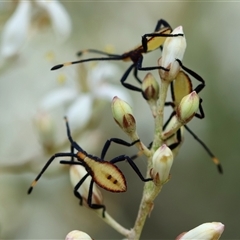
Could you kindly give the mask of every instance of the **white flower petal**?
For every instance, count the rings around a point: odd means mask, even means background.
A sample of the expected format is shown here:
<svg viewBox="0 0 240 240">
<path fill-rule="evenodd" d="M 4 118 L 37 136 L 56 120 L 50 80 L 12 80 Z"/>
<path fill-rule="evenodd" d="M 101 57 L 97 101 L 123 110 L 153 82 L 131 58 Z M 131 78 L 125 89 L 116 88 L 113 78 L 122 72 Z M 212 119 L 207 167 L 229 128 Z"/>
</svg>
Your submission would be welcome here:
<svg viewBox="0 0 240 240">
<path fill-rule="evenodd" d="M 66 237 L 65 240 L 92 240 L 92 239 L 89 235 L 84 232 L 76 230 L 72 230 L 74 231 L 69 232 Z"/>
<path fill-rule="evenodd" d="M 27 37 L 28 30 L 30 22 L 30 19 L 31 5 L 30 1 L 20 1 L 14 13 L 6 23 L 2 32 L 1 54 L 4 58 L 10 57 L 16 54 L 18 54 L 17 53 L 24 43 Z"/>
<path fill-rule="evenodd" d="M 87 122 L 90 118 L 92 113 L 92 106 L 93 100 L 90 94 L 80 94 L 82 95 L 78 97 L 70 107 L 66 113 L 66 115 L 68 118 L 71 129 L 77 129 L 83 127 Z"/>
<path fill-rule="evenodd" d="M 105 83 L 107 84 L 102 84 L 100 88 L 95 89 L 94 94 L 96 97 L 108 100 L 108 101 L 112 101 L 112 100 L 114 96 L 117 96 L 127 102 L 131 105 L 132 105 L 132 101 L 131 97 L 125 90 L 122 86 L 112 85 Z"/>
<path fill-rule="evenodd" d="M 59 89 L 52 91 L 42 99 L 41 104 L 40 102 L 40 107 L 46 110 L 49 110 L 59 106 L 60 105 L 65 105 L 70 104 L 70 102 L 74 100 L 77 96 L 77 94 L 78 94 L 76 90 L 72 88 L 61 88 L 63 89 Z"/>
<path fill-rule="evenodd" d="M 115 64 L 104 62 L 100 62 L 92 69 L 93 70 L 88 72 L 90 72 L 88 77 L 90 82 L 90 84 L 88 84 L 94 88 L 95 88 L 97 84 L 115 77 L 119 73 L 119 69 Z"/>
<path fill-rule="evenodd" d="M 178 59 L 181 61 L 182 61 L 185 51 L 186 47 L 186 41 L 185 34 L 184 36 L 170 37 L 167 38 L 165 42 L 163 47 L 162 58 L 162 66 L 166 68 L 167 68 L 173 63 Z M 182 26 L 179 26 L 173 30 L 171 34 L 184 34 Z"/>
<path fill-rule="evenodd" d="M 181 237 L 176 239 L 183 240 L 188 240 L 193 239 L 198 240 L 196 239 L 202 240 L 200 239 L 209 240 L 215 240 L 219 239 L 224 230 L 224 226 L 222 223 L 218 222 L 213 222 L 209 223 L 205 223 L 200 225 L 184 234 L 180 236 Z"/>
<path fill-rule="evenodd" d="M 47 11 L 51 20 L 53 29 L 54 29 L 55 33 L 57 36 L 62 41 L 66 40 L 70 35 L 71 31 L 71 20 L 67 12 L 61 3 L 60 3 L 56 0 L 52 1 L 35 1 L 36 3 Z"/>
</svg>

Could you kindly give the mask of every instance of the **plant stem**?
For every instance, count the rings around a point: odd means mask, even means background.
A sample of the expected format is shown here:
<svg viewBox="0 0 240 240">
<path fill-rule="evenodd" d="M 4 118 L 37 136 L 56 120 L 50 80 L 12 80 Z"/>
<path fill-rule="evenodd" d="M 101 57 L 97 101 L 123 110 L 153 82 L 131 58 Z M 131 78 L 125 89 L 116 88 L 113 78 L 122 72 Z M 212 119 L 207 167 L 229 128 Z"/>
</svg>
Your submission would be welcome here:
<svg viewBox="0 0 240 240">
<path fill-rule="evenodd" d="M 162 80 L 161 82 L 160 93 L 160 97 L 158 101 L 157 102 L 157 106 L 155 122 L 155 134 L 152 149 L 153 153 L 154 152 L 160 147 L 162 143 L 162 139 L 161 138 L 163 125 L 164 115 L 164 108 L 167 95 L 168 89 L 170 83 L 167 81 Z"/>
<path fill-rule="evenodd" d="M 129 240 L 136 240 L 140 239 L 141 233 L 145 223 L 147 216 L 150 215 L 154 205 L 154 200 L 158 195 L 160 192 L 162 188 L 162 185 L 160 185 L 156 186 L 153 182 L 146 182 L 144 186 L 143 196 L 141 202 L 137 218 L 135 222 L 134 228 L 131 231 L 128 237 Z"/>
<path fill-rule="evenodd" d="M 109 225 L 118 232 L 124 236 L 126 236 L 126 237 L 130 234 L 130 230 L 129 230 L 125 228 L 121 225 L 114 219 L 105 211 L 105 215 L 104 219 L 102 216 L 102 212 L 96 211 L 99 216 Z"/>
</svg>

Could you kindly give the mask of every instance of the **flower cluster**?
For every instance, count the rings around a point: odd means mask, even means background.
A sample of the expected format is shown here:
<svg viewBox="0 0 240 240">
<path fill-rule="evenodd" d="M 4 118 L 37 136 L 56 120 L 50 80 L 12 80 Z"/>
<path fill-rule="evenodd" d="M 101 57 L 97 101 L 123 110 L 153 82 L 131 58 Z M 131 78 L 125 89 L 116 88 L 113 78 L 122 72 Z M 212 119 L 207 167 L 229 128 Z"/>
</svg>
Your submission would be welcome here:
<svg viewBox="0 0 240 240">
<path fill-rule="evenodd" d="M 146 74 L 141 86 L 142 94 L 150 108 L 155 122 L 155 132 L 152 143 L 148 146 L 144 144 L 137 131 L 137 123 L 131 106 L 124 100 L 115 95 L 112 101 L 112 114 L 115 121 L 120 128 L 124 131 L 139 150 L 138 154 L 132 157 L 132 159 L 144 154 L 148 160 L 147 175 L 153 181 L 147 181 L 143 191 L 143 195 L 135 225 L 131 230 L 124 229 L 120 226 L 107 214 L 102 219 L 129 239 L 139 239 L 146 219 L 153 209 L 153 203 L 155 199 L 161 191 L 163 185 L 169 181 L 171 168 L 182 141 L 183 127 L 197 115 L 200 108 L 201 100 L 198 94 L 204 86 L 204 81 L 198 74 L 184 66 L 182 62 L 186 47 L 186 41 L 182 26 L 179 26 L 171 32 L 172 36 L 167 37 L 163 46 L 162 55 L 158 61 L 159 67 L 160 87 L 158 82 L 150 72 Z M 224 229 L 224 224 L 213 222 L 215 223 L 205 223 L 186 233 L 179 235 L 176 239 L 218 239 L 221 235 Z M 102 203 L 102 196 L 99 191 L 94 185 L 92 201 Z M 173 106 L 173 111 L 168 120 L 164 124 L 164 110 L 167 105 Z M 189 74 L 201 81 L 201 84 L 193 90 Z M 172 102 L 168 103 L 166 100 L 169 87 L 171 87 L 172 97 Z M 87 189 L 89 185 L 87 181 L 83 184 L 82 188 Z M 142 180 L 144 180 L 136 166 L 135 170 Z M 86 192 L 81 192 L 84 199 L 88 196 Z M 72 182 L 75 187 L 77 181 Z"/>
<path fill-rule="evenodd" d="M 1 58 L 9 58 L 14 56 L 18 54 L 21 49 L 24 45 L 31 34 L 31 27 L 43 27 L 42 24 L 50 23 L 54 31 L 58 38 L 62 41 L 66 40 L 69 36 L 71 32 L 71 22 L 70 18 L 65 9 L 57 0 L 53 1 L 49 1 L 31 0 L 29 1 L 19 0 L 15 10 L 13 14 L 9 18 L 5 24 L 2 33 L 1 38 L 0 54 Z M 61 21 L 58 20 L 61 19 Z"/>
<path fill-rule="evenodd" d="M 199 93 L 205 86 L 204 80 L 195 72 L 184 66 L 183 59 L 187 45 L 182 25 L 172 30 L 166 21 L 161 20 L 164 26 L 142 41 L 142 45 L 124 55 L 116 55 L 92 49 L 85 50 L 80 53 L 89 52 L 106 55 L 106 58 L 84 59 L 74 63 L 83 63 L 92 60 L 132 60 L 133 63 L 124 74 L 120 81 L 127 88 L 141 93 L 149 107 L 154 121 L 154 132 L 151 143 L 145 143 L 143 138 L 138 132 L 137 120 L 131 102 L 131 97 L 125 89 L 115 84 L 110 84 L 109 80 L 118 75 L 119 69 L 114 65 L 103 61 L 87 68 L 82 64 L 77 69 L 74 82 L 61 81 L 55 89 L 44 96 L 39 103 L 34 119 L 35 127 L 45 157 L 50 158 L 30 186 L 28 193 L 30 194 L 37 182 L 56 157 L 68 157 L 72 160 L 60 160 L 61 164 L 69 165 L 70 180 L 74 189 L 74 193 L 82 205 L 96 212 L 100 218 L 121 234 L 128 239 L 140 239 L 141 233 L 147 218 L 153 210 L 154 202 L 164 186 L 170 179 L 171 169 L 178 151 L 183 141 L 183 128 L 196 116 L 204 117 Z M 69 18 L 61 4 L 57 1 L 24 1 L 20 0 L 13 14 L 8 20 L 3 30 L 0 52 L 2 58 L 8 58 L 17 55 L 26 40 L 31 24 L 40 16 L 49 20 L 55 32 L 64 39 L 70 35 L 71 25 Z M 127 161 L 141 180 L 145 182 L 138 214 L 134 226 L 130 229 L 125 228 L 114 219 L 106 210 L 103 194 L 100 188 L 113 192 L 125 192 L 127 188 L 125 177 L 116 164 L 121 161 Z M 131 143 L 121 139 L 115 138 L 107 140 L 99 157 L 88 154 L 73 139 L 70 130 L 70 124 L 74 137 L 78 135 L 89 134 L 90 124 L 98 122 L 102 115 L 102 109 L 110 100 L 113 119 L 124 133 L 129 137 Z M 185 233 L 180 234 L 176 239 L 219 239 L 224 229 L 224 225 L 219 222 L 203 224 Z M 138 151 L 134 156 L 119 155 L 108 162 L 103 159 L 112 141 L 128 147 L 135 145 Z M 162 48 L 162 53 L 157 66 L 146 68 L 141 67 L 142 53 L 148 53 L 148 44 L 151 51 L 160 47 Z M 62 143 L 58 142 L 56 117 L 60 114 L 68 117 L 69 123 L 66 117 L 67 136 Z M 81 231 L 75 230 L 66 235 L 66 240 L 83 239 L 92 239 L 89 235 Z M 134 160 L 142 155 L 147 159 L 146 178 L 142 174 Z M 133 68 L 135 78 L 141 84 L 140 88 L 126 83 L 125 80 Z M 142 82 L 137 76 L 137 71 L 158 69 L 159 80 L 154 77 L 152 72 L 147 72 Z M 190 75 L 200 81 L 199 85 L 193 89 Z M 172 106 L 172 112 L 165 121 L 166 106 Z M 63 153 L 58 151 L 70 143 L 70 152 Z M 173 101 L 167 102 L 167 96 L 170 88 Z M 55 69 L 73 64 L 74 62 L 57 65 Z M 97 138 L 95 134 L 91 141 L 93 146 Z M 32 161 L 29 161 L 26 166 L 32 167 Z M 214 158 L 215 165 L 220 163 Z M 57 18 L 61 18 L 60 27 Z M 97 124 L 92 124 L 95 126 L 91 130 L 96 128 Z M 161 39 L 160 43 L 155 39 Z M 120 186 L 121 190 L 116 189 Z"/>
</svg>

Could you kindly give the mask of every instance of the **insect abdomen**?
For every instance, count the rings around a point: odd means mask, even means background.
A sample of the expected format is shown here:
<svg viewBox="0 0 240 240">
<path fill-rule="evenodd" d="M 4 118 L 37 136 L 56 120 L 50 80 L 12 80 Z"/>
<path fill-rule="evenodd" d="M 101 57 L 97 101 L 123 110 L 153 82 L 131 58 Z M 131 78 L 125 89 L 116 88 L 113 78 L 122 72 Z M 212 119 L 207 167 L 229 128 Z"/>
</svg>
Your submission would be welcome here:
<svg viewBox="0 0 240 240">
<path fill-rule="evenodd" d="M 98 161 L 85 156 L 84 161 L 88 166 L 90 171 L 91 171 L 91 175 L 94 181 L 97 184 L 104 189 L 105 189 L 112 192 L 125 192 L 127 189 L 126 180 L 123 174 L 119 168 L 113 164 L 109 162 L 105 161 Z"/>
</svg>

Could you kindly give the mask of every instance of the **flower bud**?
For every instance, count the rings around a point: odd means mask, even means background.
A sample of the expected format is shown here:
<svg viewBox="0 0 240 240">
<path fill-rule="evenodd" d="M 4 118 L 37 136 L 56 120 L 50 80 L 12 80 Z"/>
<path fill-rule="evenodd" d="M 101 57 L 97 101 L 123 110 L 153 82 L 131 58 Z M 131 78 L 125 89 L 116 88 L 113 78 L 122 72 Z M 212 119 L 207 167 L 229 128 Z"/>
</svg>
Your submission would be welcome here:
<svg viewBox="0 0 240 240">
<path fill-rule="evenodd" d="M 218 222 L 213 222 L 211 223 L 206 223 L 202 224 L 195 228 L 185 233 L 184 233 L 177 237 L 177 240 L 184 240 L 195 239 L 214 240 L 218 240 L 223 232 L 224 230 L 224 226 L 222 223 Z"/>
<path fill-rule="evenodd" d="M 166 144 L 163 144 L 162 146 L 158 148 L 156 152 L 154 154 L 152 159 L 153 167 L 151 171 L 151 176 L 156 184 L 158 183 L 163 184 L 167 182 L 169 178 L 169 175 L 170 171 L 173 161 L 173 156 L 172 151 L 168 148 Z"/>
<path fill-rule="evenodd" d="M 44 111 L 41 111 L 37 113 L 34 119 L 34 121 L 39 137 L 39 139 L 43 147 L 46 151 L 52 151 L 50 150 L 54 147 L 55 141 L 55 130 L 53 121 L 52 117 L 48 113 Z"/>
<path fill-rule="evenodd" d="M 163 132 L 162 133 L 162 137 L 161 135 L 162 140 L 166 140 L 177 132 L 183 125 L 183 123 L 179 121 L 175 113 L 174 117 L 173 115 L 170 121 Z"/>
<path fill-rule="evenodd" d="M 159 70 L 159 73 L 162 80 L 169 81 L 173 81 L 177 75 L 180 70 L 180 66 L 176 59 L 178 59 L 182 61 L 186 47 L 186 40 L 184 35 L 182 26 L 179 26 L 173 30 L 172 34 L 183 34 L 183 36 L 171 37 L 166 38 L 163 48 L 162 56 L 159 60 L 159 66 L 161 66 L 169 70 L 170 71 L 166 71 L 162 69 Z"/>
<path fill-rule="evenodd" d="M 177 137 L 177 133 L 174 134 L 170 137 L 165 140 L 164 143 L 170 148 L 175 159 L 176 155 L 177 156 L 181 146 L 184 140 L 184 127 L 181 127 L 180 130 L 180 134 L 181 136 L 180 141 Z M 173 145 L 177 144 L 178 142 L 178 145 L 172 149 L 169 147 L 172 145 Z"/>
<path fill-rule="evenodd" d="M 66 237 L 65 240 L 92 240 L 92 239 L 89 235 L 84 232 L 76 230 L 72 230 L 74 231 L 69 232 Z"/>
<path fill-rule="evenodd" d="M 114 119 L 119 126 L 125 132 L 129 135 L 135 135 L 136 133 L 136 122 L 131 108 L 128 103 L 115 96 L 112 101 L 112 112 Z"/>
<path fill-rule="evenodd" d="M 71 165 L 70 170 L 70 180 L 73 186 L 74 188 L 80 180 L 87 174 L 87 172 L 83 166 L 79 165 Z M 87 207 L 88 207 L 87 200 L 89 192 L 89 188 L 92 177 L 87 177 L 87 178 L 82 184 L 78 190 L 83 200 L 83 205 Z M 92 199 L 92 203 L 94 204 L 98 204 L 102 205 L 103 203 L 103 198 L 101 192 L 97 187 L 95 183 L 93 184 Z"/>
<path fill-rule="evenodd" d="M 178 120 L 182 123 L 185 124 L 187 123 L 193 118 L 199 107 L 199 104 L 200 100 L 198 94 L 194 91 L 184 97 L 182 99 L 180 103 L 177 108 L 176 112 Z"/>
<path fill-rule="evenodd" d="M 159 85 L 155 78 L 154 77 L 151 73 L 148 73 L 145 77 L 142 83 L 142 89 L 143 95 L 146 100 L 154 100 L 154 101 L 158 100 L 159 92 Z"/>
</svg>

